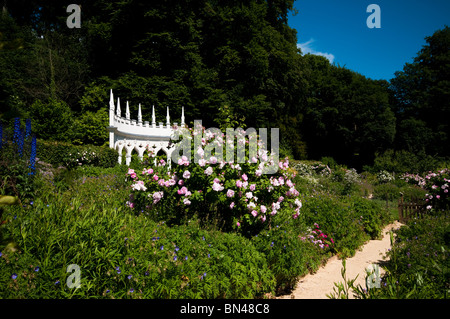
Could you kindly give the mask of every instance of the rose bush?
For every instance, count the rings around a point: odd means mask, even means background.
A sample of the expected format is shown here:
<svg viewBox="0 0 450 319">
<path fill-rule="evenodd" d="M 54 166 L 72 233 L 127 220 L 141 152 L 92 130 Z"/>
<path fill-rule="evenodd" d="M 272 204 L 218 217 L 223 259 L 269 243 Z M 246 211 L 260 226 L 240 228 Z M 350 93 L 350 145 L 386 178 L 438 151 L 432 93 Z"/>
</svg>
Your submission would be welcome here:
<svg viewBox="0 0 450 319">
<path fill-rule="evenodd" d="M 410 183 L 415 184 L 426 190 L 428 194 L 425 194 L 425 200 L 427 203 L 427 210 L 444 210 L 449 209 L 450 205 L 450 198 L 449 194 L 450 184 L 450 170 L 446 168 L 436 172 L 429 172 L 423 177 L 413 174 L 404 174 L 401 178 Z"/>
<path fill-rule="evenodd" d="M 202 126 L 201 135 L 195 130 L 189 129 L 189 136 L 184 135 L 184 139 L 188 139 L 188 145 L 194 146 L 195 156 L 194 163 L 185 154 L 179 158 L 176 164 L 172 163 L 170 170 L 164 159 L 158 159 L 158 165 L 138 171 L 130 168 L 127 175 L 131 190 L 128 205 L 138 213 L 152 214 L 156 218 L 175 223 L 195 215 L 203 222 L 213 222 L 223 230 L 228 231 L 232 229 L 249 236 L 265 228 L 276 218 L 298 218 L 302 204 L 292 179 L 294 175 L 288 170 L 289 162 L 287 158 L 280 162 L 266 151 L 261 149 L 263 142 L 258 140 L 259 151 L 255 154 L 245 147 L 253 137 L 249 135 L 248 140 L 242 139 L 246 131 L 239 131 L 236 135 L 238 142 L 231 150 L 239 152 L 245 149 L 245 161 L 238 163 L 223 160 L 221 151 L 225 145 L 224 134 L 205 130 Z M 273 174 L 263 174 L 268 165 L 278 165 L 278 171 Z M 209 150 L 217 146 L 215 153 L 209 156 Z M 201 139 L 201 143 L 194 143 L 195 138 Z M 228 146 L 234 141 L 227 139 Z"/>
</svg>

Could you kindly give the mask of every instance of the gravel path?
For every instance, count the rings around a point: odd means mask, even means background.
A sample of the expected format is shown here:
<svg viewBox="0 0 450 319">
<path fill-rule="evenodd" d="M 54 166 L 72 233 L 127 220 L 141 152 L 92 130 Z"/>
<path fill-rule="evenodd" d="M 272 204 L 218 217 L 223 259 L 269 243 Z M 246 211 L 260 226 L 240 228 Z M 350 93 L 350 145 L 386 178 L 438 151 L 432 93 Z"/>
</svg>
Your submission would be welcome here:
<svg viewBox="0 0 450 319">
<path fill-rule="evenodd" d="M 341 275 L 342 261 L 335 256 L 328 260 L 326 264 L 313 274 L 309 274 L 300 278 L 294 291 L 289 295 L 280 296 L 279 299 L 327 299 L 326 295 L 333 292 L 334 282 L 344 282 Z M 364 245 L 361 249 L 357 251 L 353 257 L 346 259 L 346 273 L 347 279 L 352 279 L 359 275 L 354 285 L 361 284 L 362 287 L 365 287 L 366 268 L 371 264 L 378 263 L 383 260 L 384 255 L 391 246 L 389 232 L 390 230 L 399 228 L 402 224 L 397 221 L 385 227 L 382 232 L 383 238 L 379 240 L 371 240 Z M 380 266 L 380 275 L 384 272 Z M 351 292 L 349 297 L 354 297 Z"/>
</svg>

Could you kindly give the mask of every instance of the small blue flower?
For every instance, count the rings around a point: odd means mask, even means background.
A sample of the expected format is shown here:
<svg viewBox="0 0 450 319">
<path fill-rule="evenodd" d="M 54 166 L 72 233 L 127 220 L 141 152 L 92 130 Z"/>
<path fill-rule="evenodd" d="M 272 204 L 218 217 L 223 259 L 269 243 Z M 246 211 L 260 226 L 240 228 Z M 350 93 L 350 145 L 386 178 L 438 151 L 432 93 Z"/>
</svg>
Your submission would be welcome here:
<svg viewBox="0 0 450 319">
<path fill-rule="evenodd" d="M 60 281 L 58 279 L 55 283 L 55 285 L 60 284 Z"/>
<path fill-rule="evenodd" d="M 38 266 L 34 268 L 34 271 L 37 272 L 40 270 L 40 266 L 39 268 Z"/>
<path fill-rule="evenodd" d="M 188 260 L 188 256 L 185 256 L 184 260 L 185 258 L 186 262 Z"/>
<path fill-rule="evenodd" d="M 164 248 L 163 244 L 160 248 L 160 250 L 163 250 Z"/>
<path fill-rule="evenodd" d="M 131 293 L 135 292 L 134 291 L 134 289 L 132 288 L 128 291 Z"/>
<path fill-rule="evenodd" d="M 176 261 L 177 261 L 177 256 L 174 256 L 173 260 Z"/>
<path fill-rule="evenodd" d="M 108 289 L 107 288 L 106 293 L 109 293 L 111 291 Z"/>
<path fill-rule="evenodd" d="M 178 251 L 180 249 L 177 245 L 175 248 L 175 251 Z"/>
<path fill-rule="evenodd" d="M 13 273 L 11 277 L 11 278 L 15 280 L 17 278 L 17 274 L 15 273 Z"/>
<path fill-rule="evenodd" d="M 132 275 L 128 275 L 127 278 L 130 280 L 132 277 Z"/>
</svg>

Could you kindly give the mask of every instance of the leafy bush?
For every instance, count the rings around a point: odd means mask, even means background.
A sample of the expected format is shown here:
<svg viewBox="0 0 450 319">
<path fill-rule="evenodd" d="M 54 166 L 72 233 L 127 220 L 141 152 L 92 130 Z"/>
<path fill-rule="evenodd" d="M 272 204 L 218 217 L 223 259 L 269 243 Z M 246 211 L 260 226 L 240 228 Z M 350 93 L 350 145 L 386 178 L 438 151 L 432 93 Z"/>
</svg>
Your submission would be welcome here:
<svg viewBox="0 0 450 319">
<path fill-rule="evenodd" d="M 119 204 L 104 188 L 97 201 L 83 205 L 77 197 L 54 202 L 48 204 L 39 200 L 28 206 L 9 211 L 9 217 L 5 229 L 8 235 L 17 240 L 17 249 L 12 251 L 0 246 L 0 294 L 5 298 L 89 298 L 250 298 L 261 297 L 274 290 L 275 281 L 263 254 L 259 253 L 249 240 L 237 235 L 201 230 L 196 223 L 172 227 L 151 221 L 143 215 L 139 216 L 124 214 L 123 206 L 114 208 L 114 203 Z M 66 270 L 69 264 L 78 264 L 81 270 L 81 288 L 71 290 L 66 284 L 69 274 Z"/>
<path fill-rule="evenodd" d="M 85 165 L 91 165 L 108 168 L 116 165 L 118 156 L 116 151 L 107 147 L 102 147 L 90 145 L 85 145 L 77 146 L 69 143 L 56 141 L 50 141 L 38 140 L 40 146 L 37 155 L 40 161 L 51 164 L 54 166 L 64 166 L 69 168 L 73 168 Z"/>
<path fill-rule="evenodd" d="M 355 169 L 338 168 L 338 169 L 333 170 L 331 177 L 333 181 L 337 182 L 339 187 L 339 193 L 342 195 L 348 195 L 356 191 L 361 183 L 361 178 Z"/>
<path fill-rule="evenodd" d="M 29 109 L 30 115 L 34 122 L 34 129 L 37 135 L 40 139 L 62 141 L 68 141 L 72 138 L 73 118 L 70 107 L 63 101 L 50 98 L 47 102 L 43 102 L 40 100 L 36 100 Z"/>
<path fill-rule="evenodd" d="M 107 127 L 109 123 L 109 116 L 107 110 L 104 108 L 95 112 L 87 111 L 75 119 L 73 138 L 71 139 L 72 143 L 77 144 L 90 144 L 100 146 L 104 145 L 108 139 L 108 133 L 105 127 Z"/>
<path fill-rule="evenodd" d="M 301 217 L 307 225 L 312 225 L 316 223 L 321 226 L 323 232 L 327 234 L 334 240 L 334 245 L 330 247 L 332 252 L 336 252 L 343 257 L 353 255 L 357 248 L 369 239 L 378 237 L 382 227 L 391 220 L 389 212 L 373 201 L 355 196 L 349 196 L 341 198 L 330 194 L 323 194 L 319 193 L 316 196 L 303 200 L 303 205 Z"/>
<path fill-rule="evenodd" d="M 374 198 L 384 200 L 390 201 L 399 199 L 401 196 L 400 192 L 400 188 L 394 184 L 390 183 L 382 183 L 384 184 L 379 184 L 374 186 Z"/>
<path fill-rule="evenodd" d="M 380 237 L 382 228 L 386 224 L 391 221 L 391 217 L 388 211 L 379 206 L 376 202 L 362 198 L 355 197 L 351 202 L 352 206 L 351 208 L 355 216 L 359 216 L 365 232 L 369 235 L 371 239 L 375 239 Z"/>
<path fill-rule="evenodd" d="M 335 245 L 332 250 L 343 256 L 353 255 L 357 248 L 370 237 L 365 233 L 360 216 L 357 217 L 352 213 L 351 206 L 342 202 L 338 198 L 325 194 L 321 194 L 303 201 L 305 202 L 302 210 L 302 215 L 307 225 L 312 225 L 315 223 L 321 225 L 323 231 L 334 239 Z"/>
<path fill-rule="evenodd" d="M 257 249 L 265 255 L 269 266 L 276 279 L 276 289 L 277 293 L 285 292 L 295 287 L 298 277 L 306 274 L 310 271 L 315 271 L 323 261 L 323 256 L 324 252 L 319 249 L 311 242 L 302 239 L 300 229 L 297 224 L 292 221 L 288 221 L 264 231 L 259 234 L 254 236 L 252 240 Z"/>
<path fill-rule="evenodd" d="M 388 150 L 382 154 L 376 154 L 376 155 L 372 169 L 375 173 L 384 170 L 394 173 L 398 175 L 406 173 L 417 173 L 419 174 L 437 169 L 440 164 L 439 160 L 431 156 L 423 154 L 415 154 L 404 150 L 398 151 Z"/>
</svg>

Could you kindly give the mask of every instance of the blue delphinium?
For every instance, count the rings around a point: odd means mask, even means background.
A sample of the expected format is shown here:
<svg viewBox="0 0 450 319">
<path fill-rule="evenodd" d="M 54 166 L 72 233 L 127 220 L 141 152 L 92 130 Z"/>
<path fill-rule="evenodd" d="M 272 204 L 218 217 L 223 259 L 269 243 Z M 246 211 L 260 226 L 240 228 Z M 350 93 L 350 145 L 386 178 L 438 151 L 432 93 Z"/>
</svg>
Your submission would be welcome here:
<svg viewBox="0 0 450 319">
<path fill-rule="evenodd" d="M 13 143 L 17 144 L 19 143 L 20 131 L 20 120 L 19 118 L 15 118 L 14 121 L 14 128 Z"/>
<path fill-rule="evenodd" d="M 24 132 L 21 130 L 19 130 L 19 134 L 18 149 L 19 156 L 22 157 L 23 153 L 24 143 Z"/>
<path fill-rule="evenodd" d="M 31 119 L 27 119 L 26 121 L 25 136 L 25 140 L 26 140 L 30 137 L 31 133 Z"/>
<path fill-rule="evenodd" d="M 31 148 L 30 163 L 29 167 L 31 170 L 30 175 L 34 175 L 35 173 L 35 168 L 36 150 L 36 136 L 33 136 L 31 144 Z"/>
<path fill-rule="evenodd" d="M 14 121 L 14 128 L 13 143 L 17 145 L 18 149 L 19 156 L 22 157 L 23 153 L 24 139 L 24 131 L 23 133 L 20 127 L 20 120 L 19 118 L 15 118 Z"/>
</svg>

